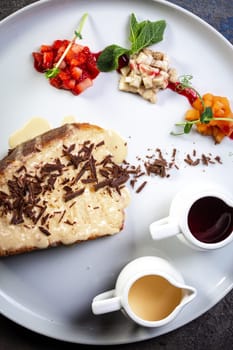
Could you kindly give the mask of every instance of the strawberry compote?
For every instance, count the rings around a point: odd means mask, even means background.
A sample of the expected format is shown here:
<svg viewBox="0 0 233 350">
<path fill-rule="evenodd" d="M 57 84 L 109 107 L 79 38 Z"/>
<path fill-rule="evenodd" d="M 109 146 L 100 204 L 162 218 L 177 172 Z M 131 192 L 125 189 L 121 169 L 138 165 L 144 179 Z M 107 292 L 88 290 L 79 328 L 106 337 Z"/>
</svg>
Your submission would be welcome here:
<svg viewBox="0 0 233 350">
<path fill-rule="evenodd" d="M 99 54 L 92 53 L 88 47 L 73 43 L 71 47 L 64 58 L 59 67 L 59 73 L 54 77 L 48 79 L 51 85 L 59 89 L 70 90 L 75 95 L 79 94 L 89 87 L 93 85 L 93 81 L 99 73 L 96 63 Z M 43 45 L 40 47 L 40 51 L 32 53 L 34 60 L 34 66 L 37 71 L 41 73 L 45 73 L 48 70 L 54 67 L 61 57 L 70 42 L 69 40 L 57 40 L 51 45 Z"/>
</svg>

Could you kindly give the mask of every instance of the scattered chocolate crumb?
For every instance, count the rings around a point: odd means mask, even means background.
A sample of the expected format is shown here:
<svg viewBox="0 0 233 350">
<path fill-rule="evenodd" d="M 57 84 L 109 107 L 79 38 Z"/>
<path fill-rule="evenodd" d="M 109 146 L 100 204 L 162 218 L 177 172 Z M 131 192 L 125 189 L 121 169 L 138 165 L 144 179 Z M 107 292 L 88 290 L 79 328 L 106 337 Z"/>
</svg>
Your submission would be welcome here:
<svg viewBox="0 0 233 350">
<path fill-rule="evenodd" d="M 176 148 L 174 148 L 172 154 L 172 159 L 175 160 L 176 154 L 177 152 Z"/>
<path fill-rule="evenodd" d="M 140 193 L 143 189 L 147 183 L 147 181 L 145 181 L 137 188 L 136 193 Z"/>
<path fill-rule="evenodd" d="M 135 184 L 137 181 L 137 179 L 131 179 L 130 182 L 131 187 L 134 189 Z"/>
<path fill-rule="evenodd" d="M 202 154 L 202 159 L 201 157 L 202 161 L 203 164 L 208 166 L 209 162 L 210 162 L 210 158 L 204 154 Z"/>
<path fill-rule="evenodd" d="M 220 156 L 216 156 L 214 159 L 220 164 L 222 164 L 222 162 Z"/>
<path fill-rule="evenodd" d="M 200 163 L 200 159 L 198 158 L 194 160 L 193 160 L 189 154 L 187 154 L 186 158 L 184 160 L 188 165 L 192 166 L 196 166 Z"/>
</svg>

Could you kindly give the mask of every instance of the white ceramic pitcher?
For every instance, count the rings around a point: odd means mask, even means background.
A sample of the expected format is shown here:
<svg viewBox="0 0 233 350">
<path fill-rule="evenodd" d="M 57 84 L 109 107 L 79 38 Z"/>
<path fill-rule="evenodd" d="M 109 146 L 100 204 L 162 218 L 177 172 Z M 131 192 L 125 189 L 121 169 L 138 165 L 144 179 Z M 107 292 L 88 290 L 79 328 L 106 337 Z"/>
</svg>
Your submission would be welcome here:
<svg viewBox="0 0 233 350">
<path fill-rule="evenodd" d="M 115 289 L 99 294 L 93 299 L 92 306 L 93 313 L 97 315 L 116 311 L 122 309 L 123 312 L 135 322 L 146 327 L 156 327 L 164 325 L 173 320 L 179 314 L 183 307 L 193 300 L 196 295 L 196 289 L 190 286 L 186 285 L 182 276 L 168 261 L 159 257 L 149 256 L 145 256 L 136 259 L 127 264 L 122 270 L 119 275 L 116 282 Z"/>
</svg>

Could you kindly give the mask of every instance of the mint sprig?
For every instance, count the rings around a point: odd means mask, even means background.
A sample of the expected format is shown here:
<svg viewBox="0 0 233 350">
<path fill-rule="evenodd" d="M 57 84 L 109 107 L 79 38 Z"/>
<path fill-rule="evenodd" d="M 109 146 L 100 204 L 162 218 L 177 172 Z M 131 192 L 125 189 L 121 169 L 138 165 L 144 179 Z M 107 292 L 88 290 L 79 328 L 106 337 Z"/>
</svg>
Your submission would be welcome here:
<svg viewBox="0 0 233 350">
<path fill-rule="evenodd" d="M 81 31 L 82 31 L 84 24 L 88 16 L 88 14 L 86 13 L 82 16 L 77 29 L 74 31 L 74 35 L 72 39 L 57 63 L 55 65 L 53 68 L 47 70 L 45 73 L 46 78 L 50 79 L 55 77 L 60 73 L 60 69 L 59 68 L 62 62 L 73 44 L 76 40 L 77 38 L 82 39 Z"/>
<path fill-rule="evenodd" d="M 148 20 L 138 22 L 134 13 L 130 14 L 130 21 L 129 25 L 130 29 L 129 40 L 131 44 L 131 48 L 124 48 L 118 45 L 114 44 L 107 46 L 102 52 L 99 56 L 97 60 L 97 66 L 99 70 L 103 72 L 107 72 L 115 70 L 118 68 L 118 61 L 120 57 L 125 54 L 129 56 L 130 55 L 137 53 L 144 48 L 163 40 L 163 36 L 166 26 L 166 22 L 163 20 L 152 22 Z"/>
<path fill-rule="evenodd" d="M 121 56 L 125 54 L 129 54 L 129 50 L 114 44 L 105 48 L 100 55 L 97 60 L 97 66 L 99 70 L 103 72 L 108 72 L 117 69 L 118 65 L 118 61 Z"/>
</svg>

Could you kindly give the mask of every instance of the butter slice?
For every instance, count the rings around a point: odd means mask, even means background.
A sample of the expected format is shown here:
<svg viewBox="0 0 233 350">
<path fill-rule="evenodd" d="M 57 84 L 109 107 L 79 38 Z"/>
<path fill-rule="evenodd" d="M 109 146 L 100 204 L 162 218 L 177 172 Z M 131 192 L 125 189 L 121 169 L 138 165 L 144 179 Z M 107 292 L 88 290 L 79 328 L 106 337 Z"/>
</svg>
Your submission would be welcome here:
<svg viewBox="0 0 233 350">
<path fill-rule="evenodd" d="M 125 160 L 127 156 L 127 144 L 125 140 L 116 132 L 112 130 L 106 130 L 105 142 L 107 147 L 110 151 L 112 153 L 114 162 L 119 163 L 123 162 L 123 160 Z"/>
<path fill-rule="evenodd" d="M 69 123 L 76 123 L 77 122 L 75 117 L 71 115 L 67 115 L 69 116 L 65 116 L 62 121 L 61 125 L 63 125 Z"/>
<path fill-rule="evenodd" d="M 11 149 L 15 148 L 18 145 L 35 137 L 42 134 L 47 131 L 48 131 L 52 128 L 51 127 L 49 123 L 46 119 L 38 117 L 34 117 L 29 120 L 24 126 L 15 132 L 9 137 L 9 141 L 8 142 Z"/>
</svg>

